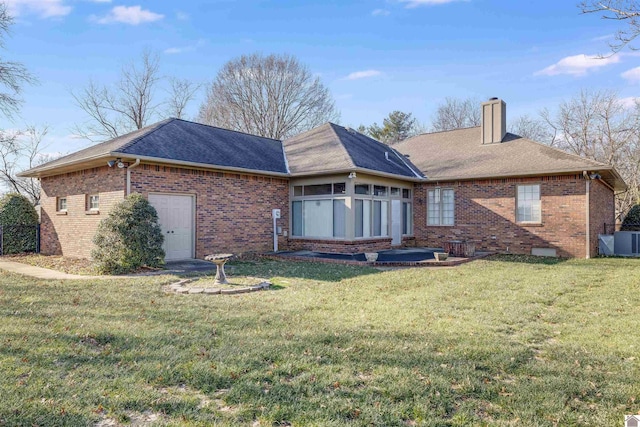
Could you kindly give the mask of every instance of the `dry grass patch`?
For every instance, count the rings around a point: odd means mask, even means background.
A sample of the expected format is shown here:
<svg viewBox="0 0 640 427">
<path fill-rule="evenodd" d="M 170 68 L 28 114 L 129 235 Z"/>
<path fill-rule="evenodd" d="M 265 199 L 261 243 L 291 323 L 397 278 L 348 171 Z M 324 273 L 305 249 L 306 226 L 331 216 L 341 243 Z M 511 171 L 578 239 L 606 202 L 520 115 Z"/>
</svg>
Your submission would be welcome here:
<svg viewBox="0 0 640 427">
<path fill-rule="evenodd" d="M 59 271 L 70 274 L 87 275 L 93 275 L 97 274 L 90 260 L 86 259 L 66 257 L 57 255 L 27 254 L 17 254 L 15 255 L 6 255 L 1 258 L 12 261 L 19 262 L 30 265 L 49 269 Z"/>
</svg>

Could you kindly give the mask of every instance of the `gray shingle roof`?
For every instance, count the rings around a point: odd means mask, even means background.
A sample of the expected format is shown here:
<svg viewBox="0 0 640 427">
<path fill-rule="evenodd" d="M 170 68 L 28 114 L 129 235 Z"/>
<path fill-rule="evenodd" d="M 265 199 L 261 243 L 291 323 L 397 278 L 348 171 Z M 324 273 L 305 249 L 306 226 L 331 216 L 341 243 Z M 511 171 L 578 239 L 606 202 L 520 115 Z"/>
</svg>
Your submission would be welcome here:
<svg viewBox="0 0 640 427">
<path fill-rule="evenodd" d="M 406 158 L 388 146 L 369 137 L 347 128 L 331 123 L 327 123 L 321 126 L 288 139 L 283 142 L 290 169 L 292 175 L 331 173 L 332 171 L 363 170 L 413 179 L 417 179 L 421 177 L 417 168 L 412 165 Z"/>
<path fill-rule="evenodd" d="M 450 131 L 418 135 L 401 142 L 395 146 L 399 151 L 408 156 L 411 160 L 426 176 L 428 180 L 449 180 L 550 174 L 561 173 L 580 172 L 584 170 L 606 172 L 611 185 L 621 190 L 625 185 L 611 166 L 562 151 L 513 134 L 507 134 L 501 143 L 481 145 L 481 127 L 475 127 Z"/>
<path fill-rule="evenodd" d="M 288 172 L 281 141 L 279 141 L 178 119 L 168 119 L 103 143 L 98 144 L 24 172 L 24 176 L 74 163 L 102 157 L 120 156 L 125 157 L 140 157 L 205 165 L 214 167 L 250 170 L 284 174 Z"/>
</svg>

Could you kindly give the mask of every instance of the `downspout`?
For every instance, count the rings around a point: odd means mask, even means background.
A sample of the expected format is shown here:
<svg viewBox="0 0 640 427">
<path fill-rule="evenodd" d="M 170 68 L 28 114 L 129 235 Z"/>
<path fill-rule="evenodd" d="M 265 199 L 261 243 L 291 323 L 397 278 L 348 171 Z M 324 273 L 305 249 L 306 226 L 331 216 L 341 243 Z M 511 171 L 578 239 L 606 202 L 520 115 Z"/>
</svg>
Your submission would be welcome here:
<svg viewBox="0 0 640 427">
<path fill-rule="evenodd" d="M 138 157 L 135 162 L 127 167 L 126 176 L 126 192 L 125 196 L 126 196 L 130 195 L 131 191 L 131 177 L 130 170 L 136 167 L 140 164 L 140 160 Z"/>
<path fill-rule="evenodd" d="M 585 197 L 586 203 L 586 207 L 585 211 L 586 215 L 586 259 L 590 259 L 590 179 L 591 179 L 587 171 L 583 171 L 583 175 L 586 181 L 586 192 Z"/>
</svg>

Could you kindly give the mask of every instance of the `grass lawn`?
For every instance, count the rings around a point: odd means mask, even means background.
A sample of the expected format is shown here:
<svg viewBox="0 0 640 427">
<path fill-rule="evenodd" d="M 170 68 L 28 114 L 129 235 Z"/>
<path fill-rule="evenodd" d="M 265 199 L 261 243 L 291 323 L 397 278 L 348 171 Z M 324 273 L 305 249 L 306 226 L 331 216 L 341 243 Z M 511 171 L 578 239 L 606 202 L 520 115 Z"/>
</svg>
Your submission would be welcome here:
<svg viewBox="0 0 640 427">
<path fill-rule="evenodd" d="M 82 426 L 119 424 L 254 426 L 316 425 L 445 426 L 495 425 L 506 426 L 621 426 L 624 415 L 640 413 L 639 260 L 615 259 L 555 261 L 497 257 L 447 269 L 408 269 L 383 272 L 364 267 L 269 261 L 231 264 L 234 274 L 268 278 L 277 286 L 272 290 L 234 296 L 166 295 L 160 289 L 176 277 L 161 276 L 113 281 L 42 281 L 0 272 L 0 425 Z"/>
</svg>

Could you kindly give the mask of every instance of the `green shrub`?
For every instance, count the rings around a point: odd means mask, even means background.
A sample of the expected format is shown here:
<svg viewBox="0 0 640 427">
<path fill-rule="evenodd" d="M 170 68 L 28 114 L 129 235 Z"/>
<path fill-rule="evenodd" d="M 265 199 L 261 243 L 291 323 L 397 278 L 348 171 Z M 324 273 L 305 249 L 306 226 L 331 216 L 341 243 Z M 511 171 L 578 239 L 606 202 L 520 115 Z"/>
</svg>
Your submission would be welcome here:
<svg viewBox="0 0 640 427">
<path fill-rule="evenodd" d="M 38 216 L 36 211 L 29 199 L 17 193 L 10 193 L 0 197 L 0 226 L 2 226 L 2 254 L 11 254 L 34 251 L 36 250 L 37 232 Z"/>
<path fill-rule="evenodd" d="M 640 231 L 640 203 L 631 208 L 625 217 L 620 230 L 629 231 Z"/>
<path fill-rule="evenodd" d="M 164 262 L 165 253 L 162 248 L 164 238 L 161 231 L 156 210 L 139 193 L 130 195 L 112 209 L 107 218 L 101 221 L 93 241 L 96 246 L 92 253 L 92 257 L 99 272 L 109 274 L 121 274 L 131 272 L 143 266 L 152 267 L 160 267 Z"/>
</svg>

